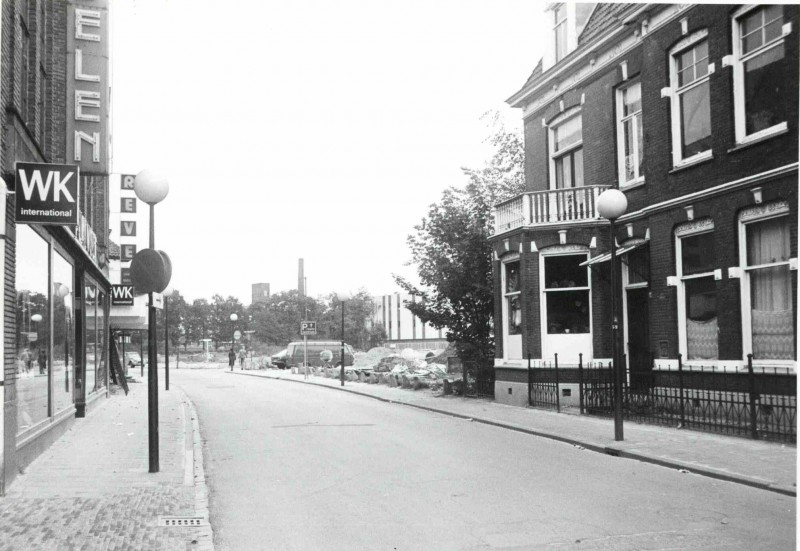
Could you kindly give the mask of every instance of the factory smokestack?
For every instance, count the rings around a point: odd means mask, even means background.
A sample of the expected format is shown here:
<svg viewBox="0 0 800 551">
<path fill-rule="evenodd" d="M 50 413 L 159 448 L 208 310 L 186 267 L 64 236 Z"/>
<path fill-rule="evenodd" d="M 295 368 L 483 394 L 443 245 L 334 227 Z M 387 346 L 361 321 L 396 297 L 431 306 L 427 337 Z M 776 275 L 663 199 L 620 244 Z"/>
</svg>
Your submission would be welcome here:
<svg viewBox="0 0 800 551">
<path fill-rule="evenodd" d="M 304 261 L 301 257 L 298 263 L 298 295 L 301 297 L 305 297 Z"/>
</svg>

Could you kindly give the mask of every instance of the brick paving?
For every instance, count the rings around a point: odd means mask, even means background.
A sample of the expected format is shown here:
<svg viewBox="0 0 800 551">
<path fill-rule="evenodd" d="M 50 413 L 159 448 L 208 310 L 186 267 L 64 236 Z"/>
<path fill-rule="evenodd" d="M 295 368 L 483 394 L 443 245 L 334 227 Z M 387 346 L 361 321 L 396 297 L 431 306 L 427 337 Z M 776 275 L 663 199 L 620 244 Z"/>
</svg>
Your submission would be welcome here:
<svg viewBox="0 0 800 551">
<path fill-rule="evenodd" d="M 148 448 L 147 383 L 130 383 L 131 391 L 126 397 L 121 390 L 105 400 L 84 419 L 78 419 L 66 433 L 19 475 L 0 502 L 0 550 L 214 550 L 211 529 L 208 523 L 208 506 L 197 417 L 192 404 L 179 389 L 159 389 L 160 473 L 149 474 Z M 200 527 L 158 527 L 159 516 L 197 516 L 205 518 L 205 525 Z"/>
<path fill-rule="evenodd" d="M 304 375 L 278 370 L 228 372 L 226 368 L 227 373 L 234 375 L 257 376 L 322 386 L 363 395 L 382 400 L 425 409 L 561 441 L 593 451 L 644 461 L 796 497 L 797 457 L 796 446 L 659 426 L 624 422 L 625 440 L 615 443 L 613 420 L 591 416 L 574 415 L 500 404 L 490 400 L 449 396 L 438 396 L 427 390 L 414 390 L 350 381 L 342 388 L 339 381 L 315 375 L 304 381 Z"/>
</svg>

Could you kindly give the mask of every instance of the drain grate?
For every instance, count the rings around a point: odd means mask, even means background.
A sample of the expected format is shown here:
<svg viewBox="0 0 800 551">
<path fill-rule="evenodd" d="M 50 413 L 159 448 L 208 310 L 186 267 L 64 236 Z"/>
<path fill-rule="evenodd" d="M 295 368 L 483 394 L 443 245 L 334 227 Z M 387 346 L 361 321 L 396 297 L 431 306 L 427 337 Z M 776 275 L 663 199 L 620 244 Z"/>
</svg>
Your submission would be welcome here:
<svg viewBox="0 0 800 551">
<path fill-rule="evenodd" d="M 171 527 L 191 527 L 204 526 L 208 525 L 208 521 L 204 517 L 198 516 L 158 516 L 158 526 Z"/>
</svg>

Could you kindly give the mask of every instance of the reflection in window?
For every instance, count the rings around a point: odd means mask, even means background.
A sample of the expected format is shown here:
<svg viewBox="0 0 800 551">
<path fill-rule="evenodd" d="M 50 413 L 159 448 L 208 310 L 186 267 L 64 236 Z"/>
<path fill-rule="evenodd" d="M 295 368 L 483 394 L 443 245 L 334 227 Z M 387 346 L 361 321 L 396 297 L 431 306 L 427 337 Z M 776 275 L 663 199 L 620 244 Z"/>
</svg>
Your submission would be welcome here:
<svg viewBox="0 0 800 551">
<path fill-rule="evenodd" d="M 53 371 L 54 391 L 53 400 L 55 413 L 73 405 L 73 394 L 75 355 L 74 333 L 75 329 L 73 297 L 72 288 L 74 278 L 72 265 L 56 252 L 54 256 L 53 271 L 53 361 L 50 367 Z"/>
<path fill-rule="evenodd" d="M 18 225 L 16 235 L 16 349 L 15 354 L 17 378 L 16 384 L 17 402 L 17 434 L 21 433 L 48 417 L 48 351 L 49 337 L 48 333 L 49 321 L 48 264 L 49 244 L 27 225 Z"/>
<path fill-rule="evenodd" d="M 89 283 L 84 286 L 86 312 L 85 313 L 86 325 L 85 332 L 86 336 L 85 351 L 85 379 L 83 382 L 88 393 L 93 391 L 96 378 L 97 360 L 97 314 L 96 310 L 97 300 L 97 289 L 93 284 Z"/>
<path fill-rule="evenodd" d="M 552 334 L 581 334 L 590 332 L 590 299 L 588 283 L 588 268 L 578 265 L 587 259 L 585 254 L 578 255 L 552 256 L 544 258 L 544 270 L 547 319 L 547 333 Z"/>
<path fill-rule="evenodd" d="M 783 35 L 783 6 L 764 6 L 748 11 L 738 19 L 736 29 L 738 36 L 738 56 L 735 72 L 742 77 L 737 80 L 737 99 L 744 102 L 744 134 L 748 136 L 787 121 L 786 100 L 789 93 L 785 76 L 787 69 L 785 58 Z"/>
<path fill-rule="evenodd" d="M 516 335 L 521 334 L 522 330 L 521 324 L 522 320 L 521 312 L 520 273 L 520 261 L 508 262 L 504 264 L 505 276 L 505 296 L 507 316 L 507 335 Z"/>
<path fill-rule="evenodd" d="M 791 360 L 795 358 L 795 339 L 792 279 L 789 266 L 790 246 L 789 217 L 784 216 L 746 225 L 747 266 L 745 270 L 749 277 L 752 341 L 752 354 L 757 359 L 768 359 Z"/>
</svg>

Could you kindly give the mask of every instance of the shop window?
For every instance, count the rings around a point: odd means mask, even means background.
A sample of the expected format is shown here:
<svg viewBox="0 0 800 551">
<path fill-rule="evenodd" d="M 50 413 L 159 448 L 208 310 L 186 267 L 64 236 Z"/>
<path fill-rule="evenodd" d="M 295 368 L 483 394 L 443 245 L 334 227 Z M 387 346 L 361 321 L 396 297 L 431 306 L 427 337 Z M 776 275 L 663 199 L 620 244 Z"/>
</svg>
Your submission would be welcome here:
<svg viewBox="0 0 800 551">
<path fill-rule="evenodd" d="M 53 393 L 54 413 L 58 412 L 72 406 L 74 401 L 73 394 L 75 358 L 75 344 L 74 339 L 75 331 L 74 308 L 72 287 L 74 283 L 74 270 L 72 265 L 62 256 L 57 251 L 54 255 L 53 270 L 53 360 L 51 364 L 54 387 Z"/>
<path fill-rule="evenodd" d="M 737 142 L 741 143 L 786 130 L 787 126 L 787 108 L 791 99 L 796 95 L 791 92 L 785 77 L 789 69 L 785 55 L 785 37 L 783 7 L 778 4 L 742 8 L 734 17 L 733 23 L 734 49 L 733 61 L 734 83 L 734 94 Z"/>
<path fill-rule="evenodd" d="M 672 102 L 673 161 L 676 166 L 711 157 L 711 130 L 709 57 L 707 32 L 703 31 L 694 35 L 676 47 L 671 55 L 670 87 Z"/>
<path fill-rule="evenodd" d="M 97 308 L 98 296 L 97 287 L 91 283 L 87 283 L 84 288 L 85 314 L 85 333 L 86 337 L 85 346 L 85 379 L 84 384 L 87 392 L 92 392 L 95 388 L 97 365 L 99 357 L 97 347 Z"/>
<path fill-rule="evenodd" d="M 617 91 L 617 122 L 619 181 L 621 186 L 630 185 L 641 182 L 644 178 L 642 167 L 644 158 L 642 120 L 641 84 L 637 82 Z"/>
<path fill-rule="evenodd" d="M 28 225 L 18 225 L 16 233 L 16 356 L 17 434 L 22 433 L 48 418 L 48 394 L 49 306 L 48 269 L 49 244 Z"/>
<path fill-rule="evenodd" d="M 590 300 L 588 280 L 588 267 L 580 267 L 580 263 L 586 260 L 586 255 L 579 255 L 549 256 L 544 258 L 545 297 L 546 301 L 547 333 L 552 334 L 578 334 L 590 332 Z"/>
<path fill-rule="evenodd" d="M 521 299 L 520 282 L 520 262 L 518 261 L 504 263 L 505 276 L 504 291 L 504 295 L 506 303 L 507 335 L 519 335 L 522 331 Z"/>
<path fill-rule="evenodd" d="M 96 363 L 94 387 L 94 391 L 105 389 L 106 385 L 107 355 L 107 344 L 105 338 L 105 317 L 106 295 L 98 289 L 96 308 Z"/>
<path fill-rule="evenodd" d="M 751 222 L 744 226 L 745 238 L 743 290 L 746 294 L 743 309 L 745 315 L 750 315 L 749 324 L 750 349 L 756 360 L 795 360 L 796 338 L 792 279 L 790 271 L 790 228 L 788 215 Z"/>
<path fill-rule="evenodd" d="M 677 241 L 678 251 L 678 274 L 680 279 L 678 315 L 682 339 L 681 352 L 687 360 L 715 360 L 719 358 L 718 341 L 718 312 L 716 282 L 714 272 L 715 261 L 713 232 L 692 233 L 679 236 Z M 704 227 L 714 228 L 709 224 Z"/>
</svg>

